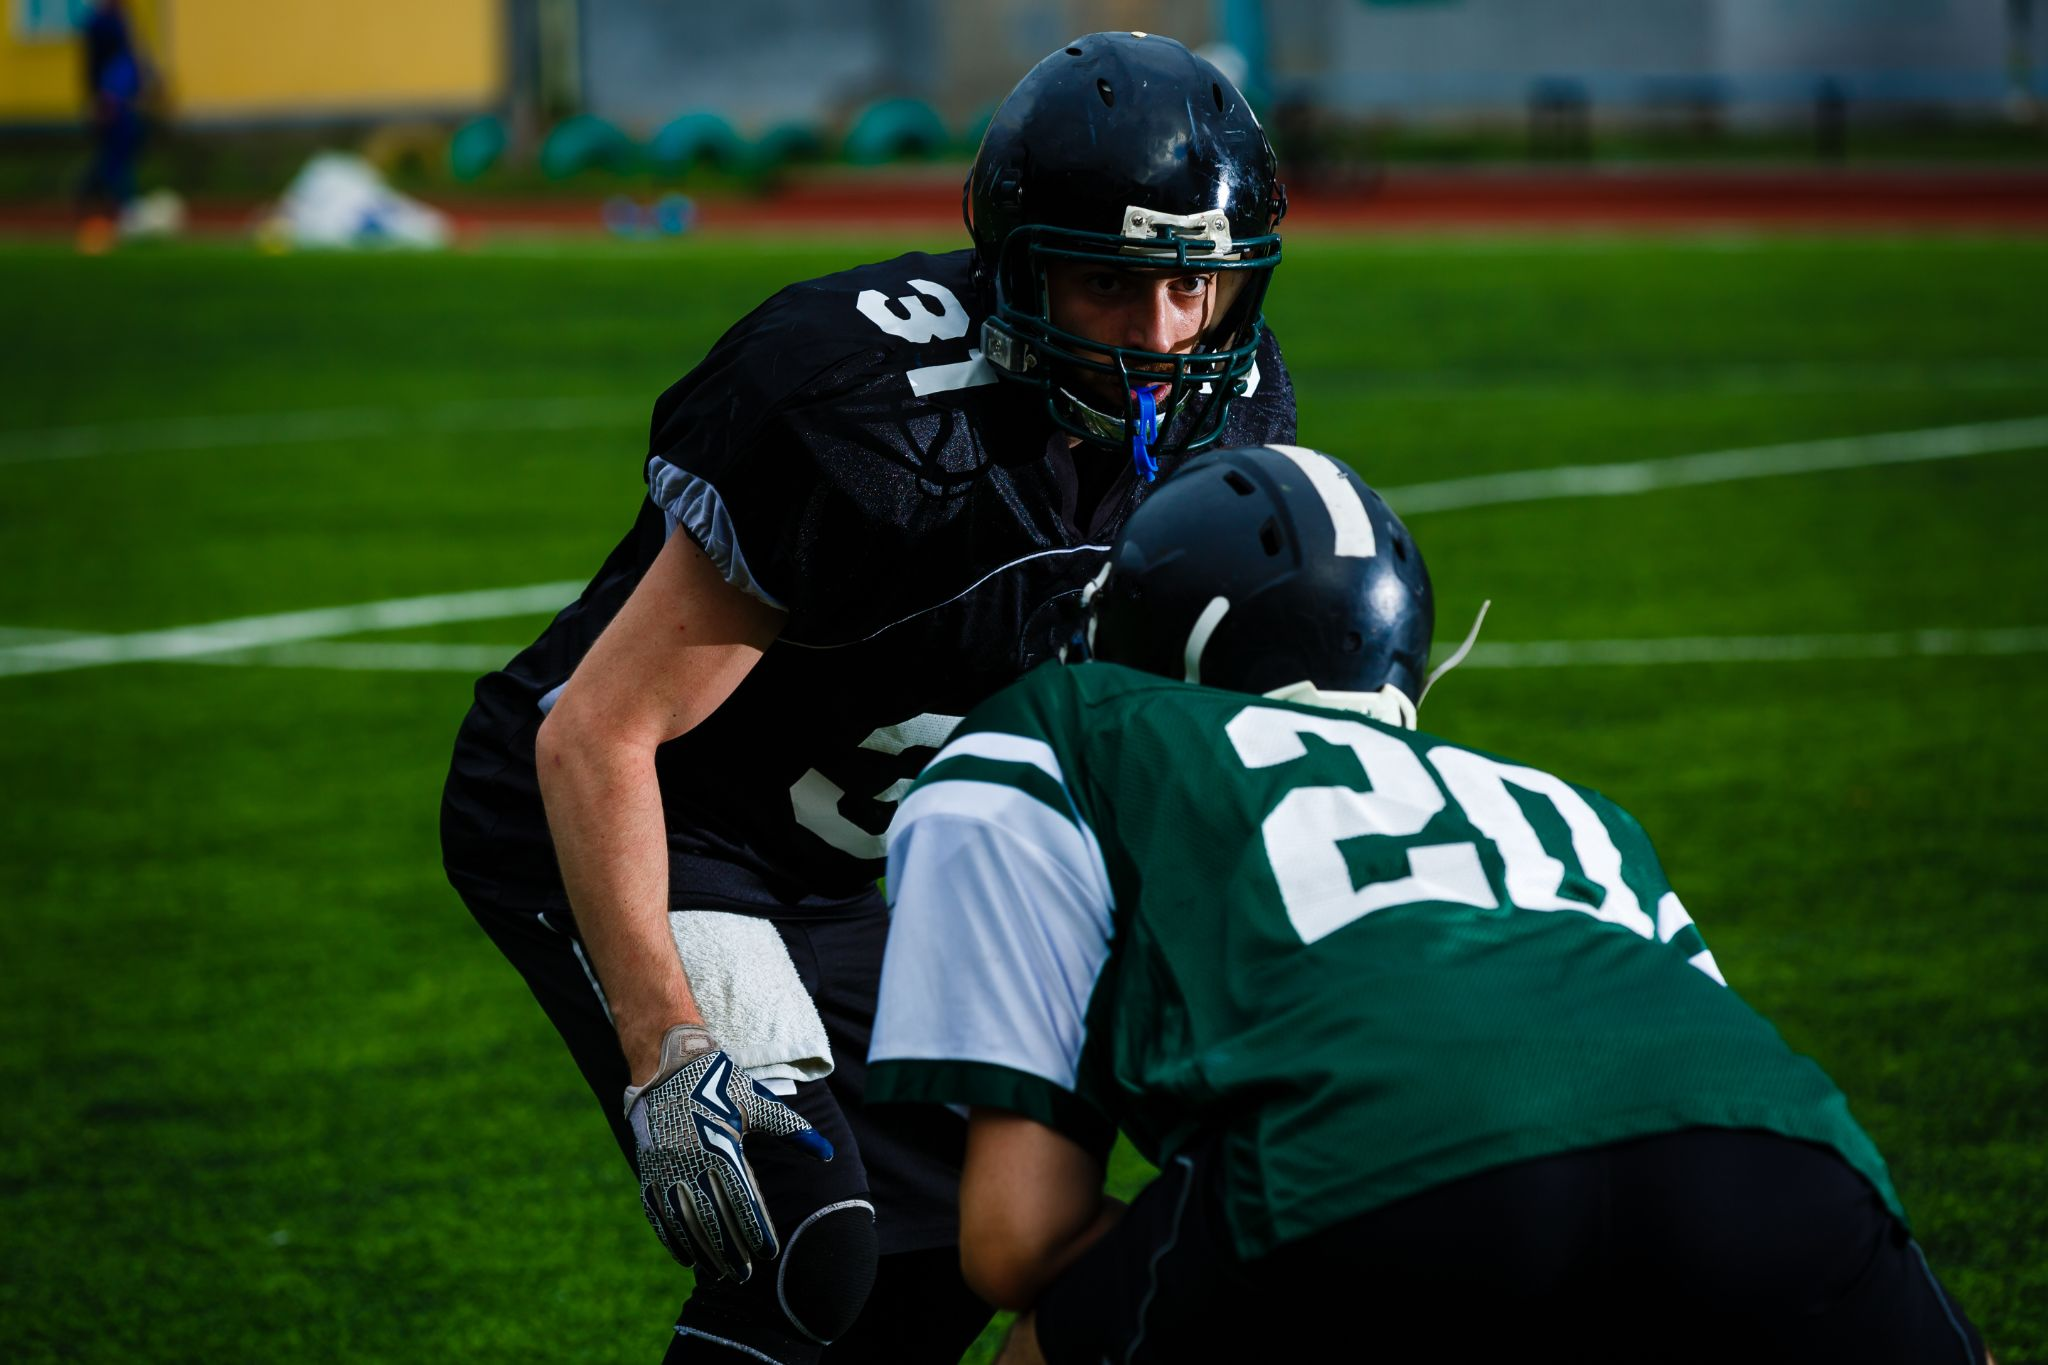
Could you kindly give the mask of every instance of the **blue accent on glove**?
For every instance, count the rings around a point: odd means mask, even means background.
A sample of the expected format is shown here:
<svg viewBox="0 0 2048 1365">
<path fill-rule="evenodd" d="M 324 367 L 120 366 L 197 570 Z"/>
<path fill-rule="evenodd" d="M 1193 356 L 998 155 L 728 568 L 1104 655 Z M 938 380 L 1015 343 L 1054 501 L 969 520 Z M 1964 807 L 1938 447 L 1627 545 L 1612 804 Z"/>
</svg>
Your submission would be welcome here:
<svg viewBox="0 0 2048 1365">
<path fill-rule="evenodd" d="M 1150 446 L 1157 442 L 1159 436 L 1156 402 L 1153 392 L 1149 387 L 1131 391 L 1138 404 L 1138 419 L 1132 430 L 1132 454 L 1136 470 L 1146 483 L 1156 481 L 1158 466 L 1156 458 L 1151 454 Z"/>
<path fill-rule="evenodd" d="M 789 1141 L 807 1154 L 821 1161 L 829 1162 L 834 1159 L 835 1150 L 831 1142 L 813 1127 L 806 1126 L 784 1136 Z M 782 1101 L 775 1093 L 757 1081 L 752 1081 L 753 1087 L 757 1097 L 772 1104 L 781 1105 Z"/>
</svg>

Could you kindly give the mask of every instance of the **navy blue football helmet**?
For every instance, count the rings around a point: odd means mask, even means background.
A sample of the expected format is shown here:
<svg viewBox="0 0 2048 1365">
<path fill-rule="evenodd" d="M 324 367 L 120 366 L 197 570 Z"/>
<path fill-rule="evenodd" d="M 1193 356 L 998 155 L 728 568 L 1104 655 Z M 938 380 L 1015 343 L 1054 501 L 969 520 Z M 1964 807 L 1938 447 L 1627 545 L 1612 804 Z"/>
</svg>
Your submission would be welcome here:
<svg viewBox="0 0 2048 1365">
<path fill-rule="evenodd" d="M 1088 592 L 1086 631 L 1089 657 L 1199 684 L 1264 695 L 1305 681 L 1324 693 L 1399 694 L 1373 713 L 1410 726 L 1425 686 L 1436 607 L 1423 556 L 1400 519 L 1356 474 L 1327 455 L 1291 445 L 1219 450 L 1192 460 L 1140 505 L 1119 536 L 1105 570 Z"/>
<path fill-rule="evenodd" d="M 1232 400 L 1247 388 L 1263 327 L 1263 298 L 1281 249 L 1274 229 L 1286 209 L 1273 150 L 1244 97 L 1220 70 L 1176 41 L 1159 35 L 1111 32 L 1079 37 L 1030 71 L 994 114 L 963 192 L 963 213 L 996 305 L 980 337 L 984 355 L 1003 377 L 1041 389 L 1055 425 L 1090 442 L 1170 450 L 1199 448 L 1217 440 Z M 1045 268 L 1055 260 L 1093 261 L 1123 268 L 1216 272 L 1232 281 L 1218 296 L 1219 312 L 1192 355 L 1101 344 L 1055 326 L 1050 311 Z M 1084 394 L 1113 387 L 1125 396 L 1121 410 L 1105 411 Z M 1149 385 L 1171 384 L 1166 411 L 1151 413 Z"/>
</svg>

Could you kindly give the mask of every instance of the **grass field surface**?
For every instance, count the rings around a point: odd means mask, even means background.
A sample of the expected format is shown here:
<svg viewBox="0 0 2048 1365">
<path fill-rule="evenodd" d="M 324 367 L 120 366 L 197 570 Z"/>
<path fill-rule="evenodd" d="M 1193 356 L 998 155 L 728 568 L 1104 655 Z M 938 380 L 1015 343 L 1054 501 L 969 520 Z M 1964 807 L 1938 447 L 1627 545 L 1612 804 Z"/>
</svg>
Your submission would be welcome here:
<svg viewBox="0 0 2048 1365">
<path fill-rule="evenodd" d="M 0 766 L 7 792 L 0 876 L 0 1315 L 11 1360 L 657 1359 L 685 1285 L 656 1245 L 564 1048 L 439 876 L 437 793 L 473 673 L 532 637 L 559 585 L 585 580 L 634 514 L 649 404 L 728 324 L 782 283 L 914 244 L 704 242 L 652 248 L 547 244 L 442 257 L 285 256 L 202 246 L 83 259 L 35 245 L 0 247 Z M 1299 386 L 1302 441 L 1340 454 L 1403 505 L 1436 573 L 1445 649 L 1490 597 L 1483 648 L 1429 698 L 1425 727 L 1597 786 L 1641 817 L 1732 984 L 1831 1072 L 1886 1155 L 1930 1257 L 2008 1365 L 2048 1361 L 2048 934 L 2044 919 L 2048 585 L 2048 241 L 1986 238 L 1349 238 L 1291 238 L 1270 311 Z M 1640 464 L 1639 492 L 1548 474 L 1505 485 L 1491 475 Z M 1113 1179 L 1127 1193 L 1147 1172 L 1126 1154 Z M 435 606 L 303 614 L 428 597 Z"/>
</svg>

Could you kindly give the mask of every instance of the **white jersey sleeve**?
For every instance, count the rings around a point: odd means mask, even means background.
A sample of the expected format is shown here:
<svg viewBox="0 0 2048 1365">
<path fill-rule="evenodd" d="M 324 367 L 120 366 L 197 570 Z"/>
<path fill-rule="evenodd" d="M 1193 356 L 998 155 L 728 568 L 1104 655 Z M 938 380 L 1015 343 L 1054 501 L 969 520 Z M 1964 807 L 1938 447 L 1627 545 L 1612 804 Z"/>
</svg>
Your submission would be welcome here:
<svg viewBox="0 0 2048 1365">
<path fill-rule="evenodd" d="M 1111 952 L 1111 897 L 1099 850 L 1086 826 L 1025 789 L 999 780 L 941 780 L 920 787 L 902 806 L 890 835 L 888 882 L 894 908 L 869 1061 L 992 1066 L 1074 1092 L 1089 1000 Z"/>
</svg>

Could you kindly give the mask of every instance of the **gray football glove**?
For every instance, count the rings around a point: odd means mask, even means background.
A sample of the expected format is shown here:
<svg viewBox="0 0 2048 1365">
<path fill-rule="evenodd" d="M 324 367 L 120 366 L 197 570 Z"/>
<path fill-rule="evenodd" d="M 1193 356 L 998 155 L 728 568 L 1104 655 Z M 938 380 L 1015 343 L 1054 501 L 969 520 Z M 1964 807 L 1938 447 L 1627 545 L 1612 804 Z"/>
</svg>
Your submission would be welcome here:
<svg viewBox="0 0 2048 1365">
<path fill-rule="evenodd" d="M 778 1241 L 742 1144 L 756 1131 L 791 1140 L 812 1157 L 830 1161 L 834 1148 L 811 1124 L 737 1067 L 704 1027 L 676 1026 L 665 1033 L 657 1075 L 641 1090 L 628 1092 L 627 1116 L 638 1144 L 637 1163 L 644 1211 L 664 1245 L 682 1265 L 743 1282 L 750 1277 L 755 1261 L 774 1257 Z"/>
</svg>

